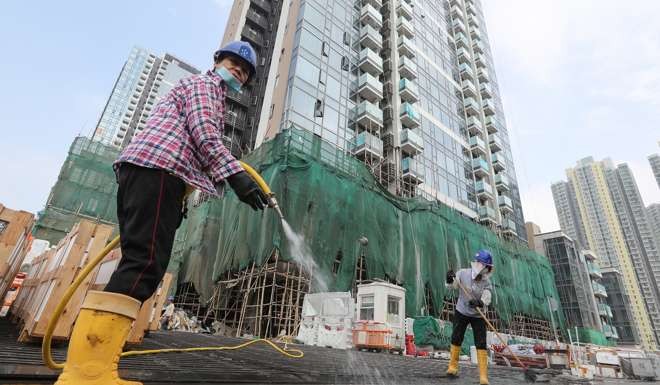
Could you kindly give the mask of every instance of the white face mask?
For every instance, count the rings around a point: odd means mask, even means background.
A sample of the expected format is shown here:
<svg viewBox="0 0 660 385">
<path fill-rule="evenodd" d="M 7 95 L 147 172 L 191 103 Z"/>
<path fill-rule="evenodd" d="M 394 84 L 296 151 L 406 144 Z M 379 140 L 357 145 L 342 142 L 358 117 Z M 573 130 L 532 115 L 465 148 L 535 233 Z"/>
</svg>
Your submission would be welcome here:
<svg viewBox="0 0 660 385">
<path fill-rule="evenodd" d="M 471 261 L 471 273 L 472 279 L 474 279 L 484 270 L 486 266 L 482 263 L 477 261 L 473 261 L 472 263 Z"/>
</svg>

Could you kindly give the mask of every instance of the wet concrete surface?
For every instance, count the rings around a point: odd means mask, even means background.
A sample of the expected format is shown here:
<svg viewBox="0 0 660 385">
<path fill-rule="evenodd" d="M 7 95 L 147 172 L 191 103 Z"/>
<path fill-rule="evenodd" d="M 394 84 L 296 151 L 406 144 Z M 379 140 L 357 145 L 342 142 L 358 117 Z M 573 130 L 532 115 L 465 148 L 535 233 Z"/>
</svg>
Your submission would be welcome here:
<svg viewBox="0 0 660 385">
<path fill-rule="evenodd" d="M 447 361 L 370 352 L 346 351 L 315 347 L 294 346 L 304 351 L 305 357 L 298 359 L 285 357 L 266 345 L 253 345 L 242 350 L 186 353 L 174 353 L 122 358 L 120 362 L 120 373 L 124 378 L 142 381 L 148 385 L 165 384 L 360 384 L 366 385 L 427 384 L 451 384 L 455 385 L 478 384 L 477 367 L 462 363 L 458 379 L 441 378 L 447 366 Z M 12 324 L 0 318 L 0 384 L 52 384 L 58 373 L 44 367 L 41 362 L 40 345 L 20 344 L 16 342 L 17 332 Z M 236 345 L 245 341 L 241 339 L 181 332 L 158 332 L 150 334 L 136 350 L 203 346 Z M 490 367 L 490 383 L 494 385 L 527 384 L 520 368 Z M 560 377 L 551 378 L 548 384 L 588 384 L 591 382 L 573 381 Z M 62 344 L 54 349 L 54 356 L 57 362 L 64 361 L 66 345 Z M 635 383 L 627 380 L 596 380 L 591 383 L 608 385 L 612 384 Z"/>
</svg>

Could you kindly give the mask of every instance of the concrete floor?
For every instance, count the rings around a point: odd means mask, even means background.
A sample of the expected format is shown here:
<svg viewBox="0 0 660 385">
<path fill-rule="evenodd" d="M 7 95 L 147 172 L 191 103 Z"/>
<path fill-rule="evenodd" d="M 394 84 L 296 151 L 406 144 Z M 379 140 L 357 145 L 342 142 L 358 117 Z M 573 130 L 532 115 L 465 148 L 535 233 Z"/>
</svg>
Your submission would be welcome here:
<svg viewBox="0 0 660 385">
<path fill-rule="evenodd" d="M 264 345 L 254 345 L 243 350 L 164 354 L 123 358 L 120 363 L 121 374 L 124 378 L 142 381 L 148 385 L 165 384 L 361 384 L 367 385 L 430 384 L 478 384 L 477 368 L 466 364 L 461 367 L 459 379 L 441 378 L 447 366 L 447 361 L 417 358 L 381 353 L 345 351 L 314 347 L 299 347 L 306 355 L 300 359 L 294 359 L 283 356 Z M 0 319 L 0 384 L 52 384 L 58 374 L 41 365 L 40 345 L 17 344 L 16 339 L 17 333 L 14 326 L 5 319 Z M 179 332 L 158 332 L 151 334 L 137 350 L 200 346 L 237 345 L 245 340 L 217 336 Z M 526 383 L 521 370 L 501 367 L 490 367 L 490 384 L 495 385 L 505 385 Z M 66 346 L 56 347 L 54 356 L 58 362 L 63 360 Z M 577 382 L 554 378 L 549 384 L 584 384 L 590 382 Z M 634 382 L 621 380 L 609 381 L 598 380 L 594 384 L 617 384 Z"/>
</svg>

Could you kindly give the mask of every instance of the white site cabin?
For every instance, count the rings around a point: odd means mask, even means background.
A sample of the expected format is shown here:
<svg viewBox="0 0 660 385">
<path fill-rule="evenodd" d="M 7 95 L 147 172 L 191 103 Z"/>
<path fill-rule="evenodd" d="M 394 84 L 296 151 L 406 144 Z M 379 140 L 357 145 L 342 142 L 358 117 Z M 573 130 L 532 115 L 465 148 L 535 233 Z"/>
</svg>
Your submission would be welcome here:
<svg viewBox="0 0 660 385">
<path fill-rule="evenodd" d="M 393 350 L 401 351 L 405 351 L 405 288 L 385 282 L 373 282 L 373 283 L 357 285 L 357 308 L 356 321 L 372 321 L 384 323 L 386 327 L 392 330 L 390 342 Z"/>
</svg>

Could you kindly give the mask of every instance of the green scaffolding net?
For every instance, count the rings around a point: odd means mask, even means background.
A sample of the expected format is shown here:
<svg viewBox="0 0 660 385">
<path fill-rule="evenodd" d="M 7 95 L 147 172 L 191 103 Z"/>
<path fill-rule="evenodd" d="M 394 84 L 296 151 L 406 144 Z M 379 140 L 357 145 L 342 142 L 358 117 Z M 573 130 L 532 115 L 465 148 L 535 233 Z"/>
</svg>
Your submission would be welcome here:
<svg viewBox="0 0 660 385">
<path fill-rule="evenodd" d="M 365 255 L 368 279 L 380 278 L 399 283 L 406 289 L 406 316 L 425 315 L 423 310 L 431 300 L 438 312 L 446 296 L 451 295 L 444 286 L 446 270 L 468 267 L 475 250 L 486 248 L 493 252 L 495 264 L 493 305 L 503 323 L 509 322 L 514 314 L 524 314 L 549 321 L 548 297 L 559 300 L 552 269 L 546 258 L 517 243 L 504 240 L 492 232 L 442 204 L 417 198 L 407 199 L 394 196 L 379 185 L 363 163 L 309 132 L 290 129 L 285 131 L 250 154 L 246 161 L 257 168 L 276 194 L 286 218 L 294 230 L 303 235 L 317 266 L 314 275 L 324 277 L 330 291 L 346 291 L 351 289 L 355 277 L 358 255 Z M 262 263 L 270 257 L 274 249 L 279 249 L 282 257 L 291 261 L 292 254 L 276 214 L 271 210 L 259 213 L 240 203 L 232 192 L 228 191 L 223 199 L 210 199 L 191 209 L 187 219 L 178 232 L 170 268 L 179 272 L 179 282 L 192 282 L 203 300 L 208 300 L 212 294 L 214 283 L 224 272 L 243 269 L 253 262 Z M 563 329 L 563 317 L 560 310 L 555 316 L 558 328 Z M 362 249 L 358 241 L 362 237 L 368 238 L 368 245 Z"/>
<path fill-rule="evenodd" d="M 116 202 L 117 184 L 112 165 L 119 153 L 116 148 L 80 136 L 75 139 L 69 149 L 67 157 L 61 168 L 56 184 L 52 187 L 45 209 L 39 213 L 37 221 L 34 227 L 33 234 L 36 238 L 48 240 L 51 244 L 55 244 L 67 234 L 76 223 L 83 219 L 96 220 L 103 223 L 113 224 L 117 223 L 116 212 Z"/>
<path fill-rule="evenodd" d="M 586 343 L 604 346 L 614 346 L 615 342 L 607 338 L 604 333 L 593 329 L 587 328 L 577 328 L 577 333 L 575 328 L 570 328 L 566 330 L 570 336 L 570 340 L 574 342 L 578 342 L 582 344 Z"/>
</svg>

